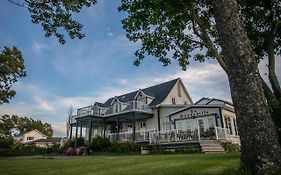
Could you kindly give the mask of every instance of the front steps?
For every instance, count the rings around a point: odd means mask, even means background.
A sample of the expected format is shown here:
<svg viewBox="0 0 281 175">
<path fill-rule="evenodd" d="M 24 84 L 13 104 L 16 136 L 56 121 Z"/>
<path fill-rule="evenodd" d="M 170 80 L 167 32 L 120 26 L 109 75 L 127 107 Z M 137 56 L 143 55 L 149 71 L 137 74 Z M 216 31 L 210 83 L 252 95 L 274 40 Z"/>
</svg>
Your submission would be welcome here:
<svg viewBox="0 0 281 175">
<path fill-rule="evenodd" d="M 225 153 L 224 149 L 221 145 L 221 143 L 215 140 L 202 140 L 198 143 L 200 143 L 202 153 Z"/>
</svg>

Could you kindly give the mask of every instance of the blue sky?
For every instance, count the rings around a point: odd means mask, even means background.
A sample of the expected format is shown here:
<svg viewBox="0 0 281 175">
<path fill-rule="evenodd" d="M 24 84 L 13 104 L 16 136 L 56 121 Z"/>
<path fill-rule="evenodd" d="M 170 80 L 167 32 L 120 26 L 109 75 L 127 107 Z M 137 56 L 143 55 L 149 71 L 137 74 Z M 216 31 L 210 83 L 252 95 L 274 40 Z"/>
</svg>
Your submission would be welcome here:
<svg viewBox="0 0 281 175">
<path fill-rule="evenodd" d="M 175 60 L 171 65 L 164 67 L 158 62 L 156 58 L 147 57 L 138 68 L 132 64 L 135 58 L 133 54 L 139 45 L 128 41 L 122 28 L 121 21 L 127 14 L 117 12 L 119 0 L 103 1 L 99 1 L 96 6 L 85 9 L 79 14 L 75 15 L 75 19 L 78 19 L 84 26 L 83 31 L 87 36 L 81 40 L 77 39 L 72 40 L 68 38 L 66 44 L 60 45 L 55 37 L 46 38 L 40 25 L 32 23 L 27 9 L 16 6 L 5 0 L 0 2 L 0 17 L 1 21 L 0 32 L 0 46 L 16 46 L 22 51 L 25 61 L 27 76 L 13 86 L 17 94 L 10 103 L 0 106 L 0 115 L 7 113 L 30 117 L 51 123 L 55 131 L 55 136 L 64 136 L 68 108 L 72 105 L 75 109 L 92 103 L 96 101 L 104 102 L 107 98 L 173 79 L 179 77 L 181 77 L 194 102 L 204 96 L 221 98 L 231 101 L 227 78 L 225 74 L 215 61 L 209 61 L 205 63 L 198 63 L 192 62 L 186 71 L 182 71 Z M 265 74 L 265 63 L 262 63 L 260 67 Z M 277 76 L 281 75 L 279 68 Z M 280 62 L 277 63 L 281 67 Z"/>
</svg>

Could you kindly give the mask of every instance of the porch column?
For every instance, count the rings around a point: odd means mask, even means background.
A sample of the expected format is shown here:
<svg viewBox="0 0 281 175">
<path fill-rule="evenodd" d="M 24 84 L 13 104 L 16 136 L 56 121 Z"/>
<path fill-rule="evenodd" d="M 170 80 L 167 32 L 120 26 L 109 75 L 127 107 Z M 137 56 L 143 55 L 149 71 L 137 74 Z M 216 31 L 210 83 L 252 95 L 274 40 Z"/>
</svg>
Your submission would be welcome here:
<svg viewBox="0 0 281 175">
<path fill-rule="evenodd" d="M 103 126 L 103 138 L 105 138 L 106 125 L 105 121 L 104 119 Z"/>
<path fill-rule="evenodd" d="M 75 140 L 75 149 L 77 147 L 77 143 L 78 131 L 78 120 L 76 123 L 76 127 Z"/>
<path fill-rule="evenodd" d="M 82 125 L 81 123 L 80 130 L 80 138 L 82 138 Z"/>
<path fill-rule="evenodd" d="M 89 129 L 88 142 L 88 146 L 92 145 L 91 144 L 91 140 L 92 130 L 92 119 L 90 119 L 90 125 Z"/>
<path fill-rule="evenodd" d="M 136 129 L 135 124 L 135 117 L 136 113 L 134 111 L 133 116 L 133 123 L 132 121 L 133 129 L 133 140 L 135 140 L 135 127 Z"/>
<path fill-rule="evenodd" d="M 117 134 L 116 137 L 118 142 L 119 138 L 119 117 L 117 117 L 117 122 L 116 120 L 117 124 Z"/>
<path fill-rule="evenodd" d="M 70 124 L 70 134 L 69 137 L 71 141 L 72 138 L 72 124 Z"/>
</svg>

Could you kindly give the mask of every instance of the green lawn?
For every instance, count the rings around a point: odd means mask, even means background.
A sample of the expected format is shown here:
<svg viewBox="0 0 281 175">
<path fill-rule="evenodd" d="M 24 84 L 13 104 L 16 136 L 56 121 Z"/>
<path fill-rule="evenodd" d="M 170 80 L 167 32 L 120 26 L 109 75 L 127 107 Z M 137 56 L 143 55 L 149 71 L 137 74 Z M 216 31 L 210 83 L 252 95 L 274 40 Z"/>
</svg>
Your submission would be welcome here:
<svg viewBox="0 0 281 175">
<path fill-rule="evenodd" d="M 240 154 L 237 153 L 233 154 L 187 154 L 165 155 L 147 155 L 111 156 L 96 156 L 74 157 L 54 157 L 53 159 L 41 158 L 0 158 L 0 174 L 3 175 L 115 175 L 171 175 L 203 174 L 228 174 L 231 172 L 238 170 Z"/>
</svg>

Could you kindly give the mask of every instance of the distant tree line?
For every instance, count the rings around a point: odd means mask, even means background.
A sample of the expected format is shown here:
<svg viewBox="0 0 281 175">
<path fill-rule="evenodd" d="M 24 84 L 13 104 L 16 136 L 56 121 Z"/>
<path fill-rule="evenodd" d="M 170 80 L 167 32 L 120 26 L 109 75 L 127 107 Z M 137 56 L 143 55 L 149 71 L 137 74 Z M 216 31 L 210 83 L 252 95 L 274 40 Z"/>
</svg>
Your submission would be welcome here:
<svg viewBox="0 0 281 175">
<path fill-rule="evenodd" d="M 9 137 L 13 135 L 13 132 L 20 134 L 31 131 L 35 129 L 36 129 L 41 132 L 45 135 L 49 137 L 52 137 L 53 135 L 53 130 L 51 124 L 45 122 L 45 123 L 40 120 L 35 120 L 31 118 L 25 117 L 20 117 L 16 115 L 12 115 L 12 116 L 5 114 L 6 115 L 2 115 L 0 119 L 0 136 L 5 137 Z"/>
</svg>

